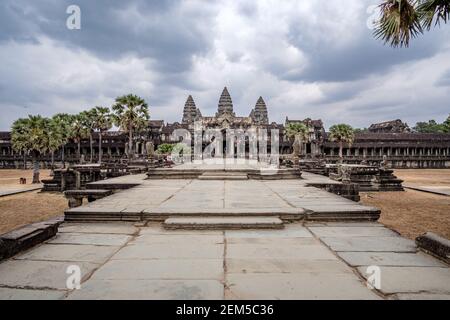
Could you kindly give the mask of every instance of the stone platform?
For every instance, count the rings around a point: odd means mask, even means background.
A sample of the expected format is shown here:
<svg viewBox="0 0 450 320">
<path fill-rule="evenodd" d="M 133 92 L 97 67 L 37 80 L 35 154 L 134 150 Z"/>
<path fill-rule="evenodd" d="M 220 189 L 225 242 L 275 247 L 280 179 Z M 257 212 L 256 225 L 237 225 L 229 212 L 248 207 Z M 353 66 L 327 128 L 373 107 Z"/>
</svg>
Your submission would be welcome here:
<svg viewBox="0 0 450 320">
<path fill-rule="evenodd" d="M 127 223 L 65 223 L 61 225 L 57 236 L 30 250 L 0 263 L 0 299 L 174 299 L 191 300 L 214 299 L 399 299 L 450 299 L 450 267 L 429 255 L 417 251 L 414 241 L 405 239 L 378 223 L 295 223 L 286 225 L 284 230 L 243 230 L 221 231 L 199 230 L 164 230 L 160 223 L 139 224 Z M 81 289 L 67 290 L 67 267 L 76 265 L 81 269 Z M 369 266 L 379 266 L 381 273 L 381 288 L 374 290 L 368 289 L 366 282 Z"/>
<path fill-rule="evenodd" d="M 179 179 L 146 180 L 144 175 L 129 176 L 117 178 L 91 184 L 107 189 L 108 184 L 115 188 L 119 185 L 135 185 L 131 189 L 119 191 L 112 195 L 80 207 L 67 210 L 65 216 L 67 221 L 164 221 L 167 217 L 180 216 L 270 216 L 279 217 L 286 221 L 309 220 L 356 220 L 360 221 L 377 220 L 380 213 L 378 209 L 361 205 L 355 202 L 310 186 L 313 181 L 317 176 L 309 174 L 307 179 L 287 180 L 213 180 Z M 317 177 L 322 181 L 323 177 Z"/>
<path fill-rule="evenodd" d="M 244 180 L 248 179 L 265 180 L 292 179 L 299 179 L 301 176 L 301 170 L 290 168 L 275 168 L 263 163 L 259 163 L 254 161 L 231 159 L 218 159 L 217 162 L 207 163 L 195 163 L 195 162 L 179 165 L 172 168 L 150 168 L 147 174 L 148 179 L 190 179 L 213 180 Z"/>
<path fill-rule="evenodd" d="M 430 193 L 440 195 L 446 196 L 450 196 L 450 186 L 423 186 L 409 185 L 405 185 L 405 188 L 418 191 Z"/>
</svg>

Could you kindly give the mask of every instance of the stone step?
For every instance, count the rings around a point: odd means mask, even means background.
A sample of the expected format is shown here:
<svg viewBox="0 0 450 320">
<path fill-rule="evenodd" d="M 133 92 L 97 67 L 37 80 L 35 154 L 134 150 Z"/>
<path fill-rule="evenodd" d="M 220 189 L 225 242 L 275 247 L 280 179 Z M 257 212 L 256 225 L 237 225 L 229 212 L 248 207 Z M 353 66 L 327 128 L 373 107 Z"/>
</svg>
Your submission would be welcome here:
<svg viewBox="0 0 450 320">
<path fill-rule="evenodd" d="M 207 229 L 211 230 L 238 229 L 283 229 L 284 227 L 283 221 L 277 217 L 170 217 L 164 221 L 163 225 L 165 229 L 175 230 L 178 229 L 199 230 L 203 230 Z"/>
<path fill-rule="evenodd" d="M 233 171 L 217 170 L 214 170 L 210 171 L 206 171 L 201 175 L 204 176 L 240 176 L 247 175 L 247 172 L 239 171 Z"/>
<path fill-rule="evenodd" d="M 248 176 L 246 175 L 236 175 L 238 174 L 229 175 L 225 174 L 221 175 L 218 174 L 214 175 L 210 175 L 212 174 L 206 175 L 204 174 L 198 177 L 199 180 L 248 180 Z"/>
<path fill-rule="evenodd" d="M 96 209 L 82 206 L 65 210 L 65 221 L 95 222 L 106 221 L 163 221 L 171 217 L 184 217 L 188 218 L 195 217 L 199 218 L 216 217 L 218 218 L 223 217 L 280 217 L 284 220 L 291 221 L 297 221 L 305 218 L 306 210 L 299 208 L 210 208 L 153 208 L 147 209 L 142 212 L 122 211 L 122 208 L 114 209 Z"/>
</svg>

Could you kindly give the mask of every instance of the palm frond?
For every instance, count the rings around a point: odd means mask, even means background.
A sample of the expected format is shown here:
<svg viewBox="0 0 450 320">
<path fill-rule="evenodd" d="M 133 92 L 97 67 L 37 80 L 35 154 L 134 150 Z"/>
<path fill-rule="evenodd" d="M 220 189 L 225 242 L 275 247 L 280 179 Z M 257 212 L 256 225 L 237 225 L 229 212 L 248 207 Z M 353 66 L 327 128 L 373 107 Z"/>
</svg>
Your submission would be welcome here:
<svg viewBox="0 0 450 320">
<path fill-rule="evenodd" d="M 433 20 L 435 26 L 440 25 L 441 22 L 447 23 L 450 19 L 450 0 L 422 0 L 418 5 L 417 10 L 421 20 L 423 29 L 430 30 L 433 25 Z"/>
<path fill-rule="evenodd" d="M 416 9 L 414 3 L 409 0 L 386 0 L 380 5 L 381 11 L 381 16 L 374 31 L 375 38 L 383 40 L 385 43 L 389 43 L 393 47 L 400 47 L 404 46 L 408 48 L 411 38 L 414 38 L 423 32 L 419 14 Z"/>
</svg>

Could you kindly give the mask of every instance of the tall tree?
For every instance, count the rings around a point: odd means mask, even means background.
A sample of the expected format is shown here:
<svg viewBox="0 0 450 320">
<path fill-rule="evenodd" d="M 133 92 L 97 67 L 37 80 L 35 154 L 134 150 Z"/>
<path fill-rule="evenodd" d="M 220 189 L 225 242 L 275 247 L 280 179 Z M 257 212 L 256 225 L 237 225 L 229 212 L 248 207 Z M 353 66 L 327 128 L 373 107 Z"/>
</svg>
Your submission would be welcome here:
<svg viewBox="0 0 450 320">
<path fill-rule="evenodd" d="M 102 148 L 102 140 L 104 132 L 108 131 L 112 126 L 113 121 L 111 113 L 109 108 L 96 106 L 93 110 L 94 128 L 94 129 L 99 131 L 99 156 L 98 163 L 101 164 L 103 151 Z"/>
<path fill-rule="evenodd" d="M 83 124 L 88 131 L 89 132 L 90 152 L 90 163 L 93 163 L 93 135 L 95 128 L 95 110 L 94 108 L 86 111 L 82 111 L 81 113 Z"/>
<path fill-rule="evenodd" d="M 445 133 L 450 133 L 450 114 L 445 121 L 443 123 L 443 128 Z"/>
<path fill-rule="evenodd" d="M 344 143 L 347 143 L 348 145 L 352 145 L 355 137 L 355 134 L 353 129 L 350 125 L 344 124 L 336 124 L 338 125 L 333 125 L 330 129 L 329 139 L 332 141 L 340 143 L 339 144 L 339 155 L 340 161 L 342 164 L 343 160 L 343 149 Z"/>
<path fill-rule="evenodd" d="M 51 156 L 51 168 L 52 172 L 54 170 L 55 160 L 55 152 L 65 143 L 64 140 L 64 134 L 59 122 L 52 118 L 48 120 L 48 125 L 46 133 L 48 136 L 48 151 L 50 152 Z"/>
<path fill-rule="evenodd" d="M 293 154 L 295 158 L 296 162 L 298 162 L 298 160 L 303 151 L 303 144 L 307 141 L 309 140 L 310 132 L 310 127 L 303 123 L 289 123 L 286 128 L 286 136 L 294 140 L 293 142 L 294 152 Z"/>
<path fill-rule="evenodd" d="M 148 106 L 144 99 L 132 94 L 127 95 L 116 98 L 115 104 L 111 107 L 114 113 L 114 121 L 116 125 L 120 127 L 120 129 L 128 133 L 129 138 L 128 145 L 128 157 L 131 159 L 133 155 L 133 133 L 142 129 L 147 125 L 149 118 Z"/>
<path fill-rule="evenodd" d="M 416 123 L 416 126 L 412 129 L 416 132 L 421 133 L 448 133 L 450 128 L 449 126 L 450 124 L 450 115 L 443 123 L 439 123 L 434 120 L 430 120 L 427 122 L 420 122 Z"/>
<path fill-rule="evenodd" d="M 408 47 L 411 39 L 416 37 L 425 30 L 430 30 L 433 25 L 440 25 L 441 22 L 447 23 L 450 18 L 450 0 L 385 0 L 380 4 L 381 16 L 375 25 L 374 36 L 378 39 L 380 39 L 394 47 Z"/>
<path fill-rule="evenodd" d="M 84 113 L 80 113 L 80 114 L 72 116 L 71 127 L 70 134 L 71 132 L 71 139 L 73 139 L 77 144 L 77 157 L 79 162 L 81 162 L 81 141 L 89 137 L 90 132 L 88 127 L 86 127 L 84 118 L 85 114 Z"/>
<path fill-rule="evenodd" d="M 60 140 L 59 141 L 59 146 L 61 149 L 61 159 L 63 168 L 65 168 L 65 147 L 72 135 L 71 129 L 73 118 L 73 116 L 65 113 L 58 113 L 52 117 L 52 120 L 55 124 L 58 130 Z"/>
<path fill-rule="evenodd" d="M 40 183 L 40 166 L 39 162 L 40 156 L 44 154 L 50 150 L 50 141 L 49 137 L 50 127 L 50 120 L 39 115 L 35 116 L 31 115 L 27 118 L 22 118 L 15 121 L 12 126 L 11 139 L 13 148 L 17 151 L 21 151 L 25 153 L 31 153 L 33 164 L 33 178 L 32 183 Z"/>
</svg>

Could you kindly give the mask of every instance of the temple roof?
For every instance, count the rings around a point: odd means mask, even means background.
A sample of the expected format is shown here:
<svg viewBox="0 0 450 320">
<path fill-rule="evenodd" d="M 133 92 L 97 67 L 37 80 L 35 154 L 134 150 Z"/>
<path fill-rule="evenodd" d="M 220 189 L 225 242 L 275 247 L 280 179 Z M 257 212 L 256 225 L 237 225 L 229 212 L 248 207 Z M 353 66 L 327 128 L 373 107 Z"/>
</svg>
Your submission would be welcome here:
<svg viewBox="0 0 450 320">
<path fill-rule="evenodd" d="M 187 99 L 183 110 L 183 114 L 182 123 L 191 123 L 193 122 L 201 116 L 200 110 L 197 108 L 193 98 L 190 94 Z"/>
<path fill-rule="evenodd" d="M 220 97 L 218 107 L 218 116 L 219 114 L 228 113 L 233 114 L 233 105 L 231 97 L 228 91 L 227 87 L 225 87 Z"/>
<path fill-rule="evenodd" d="M 148 123 L 150 127 L 160 127 L 164 126 L 164 120 L 149 120 Z"/>
<path fill-rule="evenodd" d="M 267 107 L 265 102 L 262 97 L 259 97 L 259 98 L 256 103 L 255 108 L 256 112 L 257 111 L 267 112 Z"/>
<path fill-rule="evenodd" d="M 307 125 L 311 126 L 318 129 L 322 129 L 323 128 L 323 124 L 322 120 L 318 119 L 318 120 L 307 119 L 301 120 L 291 120 L 286 117 L 285 125 L 287 126 L 288 124 L 293 123 L 303 123 Z"/>
<path fill-rule="evenodd" d="M 398 120 L 387 121 L 379 123 L 373 124 L 367 129 L 371 132 L 387 132 L 385 133 L 394 132 L 401 133 L 407 131 L 409 131 L 409 128 L 407 124 L 402 122 L 400 119 L 396 119 Z"/>
</svg>

